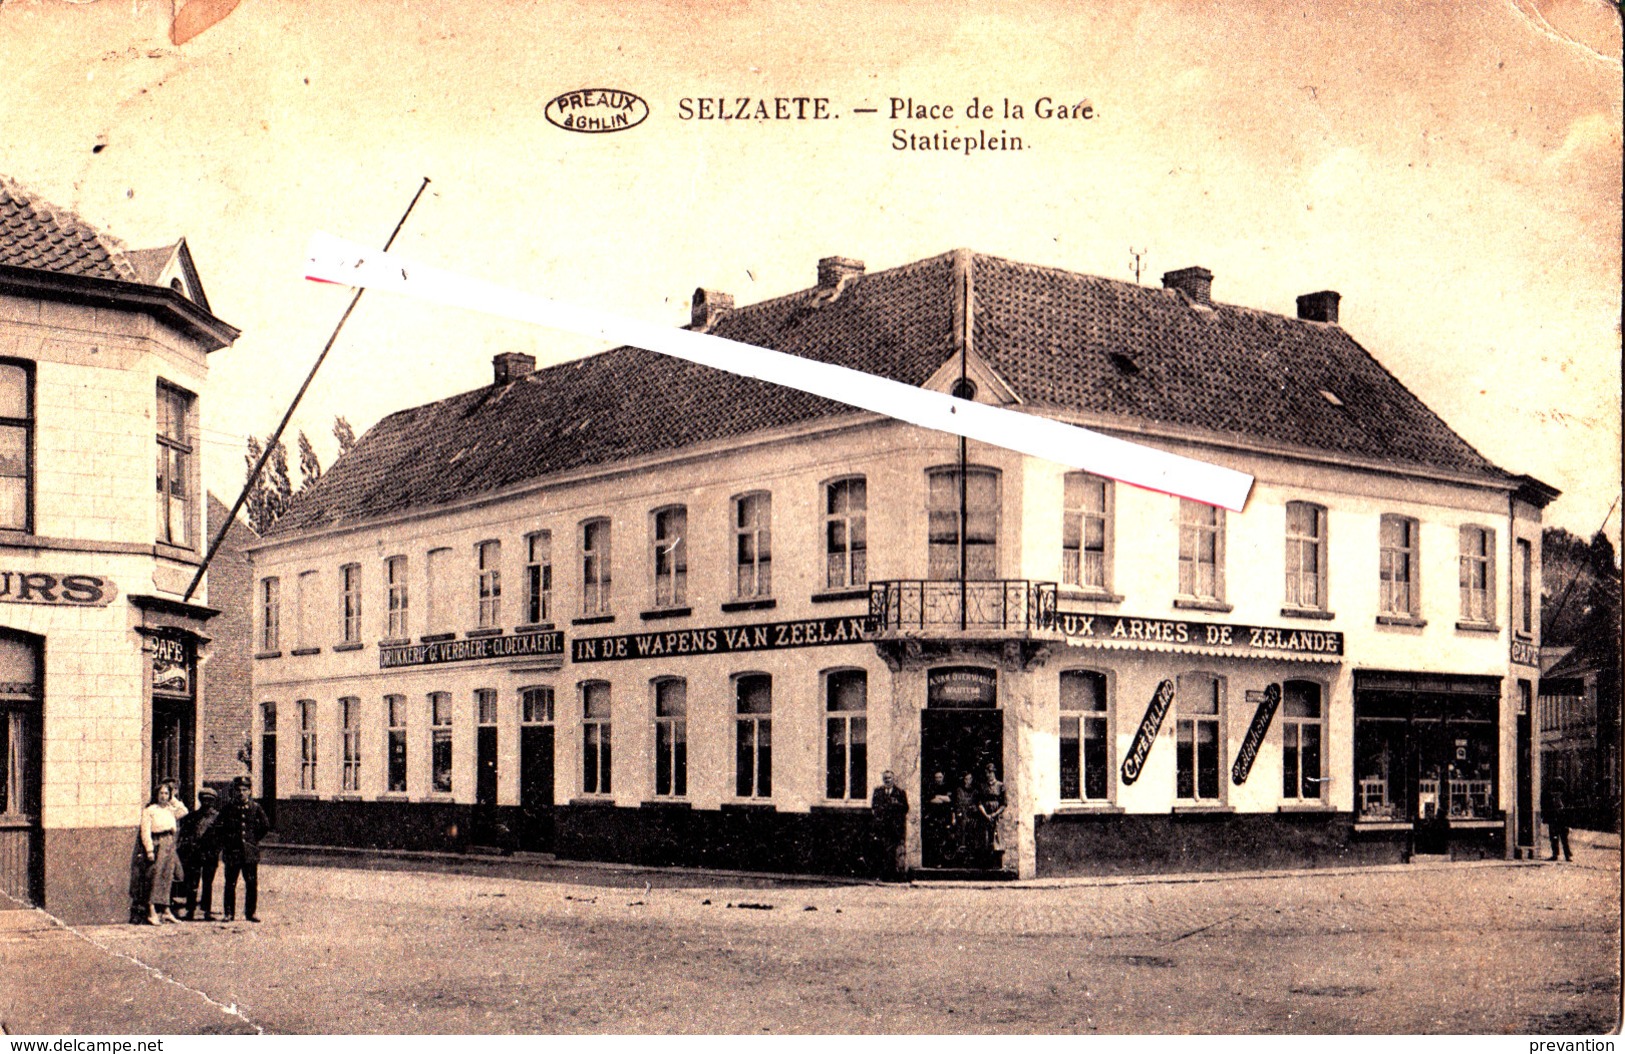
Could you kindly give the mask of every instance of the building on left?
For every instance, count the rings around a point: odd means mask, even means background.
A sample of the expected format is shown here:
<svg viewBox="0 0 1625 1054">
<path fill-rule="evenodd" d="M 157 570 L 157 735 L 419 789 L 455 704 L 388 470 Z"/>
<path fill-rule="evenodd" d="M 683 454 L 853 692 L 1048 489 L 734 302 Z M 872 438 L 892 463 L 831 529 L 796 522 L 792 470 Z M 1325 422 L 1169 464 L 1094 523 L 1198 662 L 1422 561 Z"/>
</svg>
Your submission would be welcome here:
<svg viewBox="0 0 1625 1054">
<path fill-rule="evenodd" d="M 194 800 L 200 776 L 203 694 L 198 669 L 212 651 L 207 586 L 185 598 L 207 546 L 201 466 L 200 403 L 209 354 L 232 344 L 240 332 L 213 314 L 184 239 L 159 248 L 136 251 L 9 179 L 0 176 L 0 895 L 0 907 L 37 903 L 67 921 L 111 921 L 125 917 L 129 852 L 140 808 L 156 780 L 176 778 L 187 800 Z"/>
</svg>

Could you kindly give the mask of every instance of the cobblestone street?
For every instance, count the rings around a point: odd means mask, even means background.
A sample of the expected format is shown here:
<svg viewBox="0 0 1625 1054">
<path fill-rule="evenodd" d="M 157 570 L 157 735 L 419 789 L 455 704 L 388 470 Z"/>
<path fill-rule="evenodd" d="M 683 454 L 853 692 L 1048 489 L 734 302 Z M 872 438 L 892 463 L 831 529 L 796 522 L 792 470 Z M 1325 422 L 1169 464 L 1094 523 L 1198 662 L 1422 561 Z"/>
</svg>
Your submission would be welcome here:
<svg viewBox="0 0 1625 1054">
<path fill-rule="evenodd" d="M 1595 1032 L 1615 1028 L 1619 995 L 1618 839 L 1586 836 L 1571 865 L 1463 864 L 1250 877 L 1214 876 L 1152 881 L 1032 883 L 1004 888 L 842 886 L 737 882 L 677 874 L 506 867 L 489 874 L 294 866 L 264 868 L 261 923 L 62 929 L 35 912 L 0 912 L 0 1020 L 11 1033 L 38 1032 L 861 1032 L 1335 1032 L 1410 1033 Z"/>
</svg>

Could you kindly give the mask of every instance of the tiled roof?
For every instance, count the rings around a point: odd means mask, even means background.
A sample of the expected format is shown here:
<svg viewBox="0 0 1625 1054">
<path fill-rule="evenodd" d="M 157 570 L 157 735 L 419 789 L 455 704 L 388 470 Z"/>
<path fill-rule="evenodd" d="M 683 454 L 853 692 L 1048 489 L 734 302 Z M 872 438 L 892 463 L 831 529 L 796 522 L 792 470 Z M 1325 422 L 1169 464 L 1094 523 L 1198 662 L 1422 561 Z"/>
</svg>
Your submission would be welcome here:
<svg viewBox="0 0 1625 1054">
<path fill-rule="evenodd" d="M 968 278 L 973 319 L 969 333 L 976 353 L 1000 374 L 1029 408 L 1074 410 L 1421 468 L 1498 478 L 1505 476 L 1461 439 L 1340 328 L 1228 305 L 1195 305 L 1178 293 L 958 252 L 847 280 L 837 296 L 819 288 L 733 310 L 710 327 L 711 333 L 920 385 L 953 355 Z M 266 532 L 269 538 L 457 501 L 562 472 L 853 412 L 843 404 L 625 346 L 538 371 L 512 384 L 487 387 L 391 415 L 376 425 Z"/>
<path fill-rule="evenodd" d="M 0 264 L 86 277 L 134 282 L 140 280 L 123 244 L 86 222 L 70 210 L 52 205 L 7 177 L 0 176 Z"/>
</svg>

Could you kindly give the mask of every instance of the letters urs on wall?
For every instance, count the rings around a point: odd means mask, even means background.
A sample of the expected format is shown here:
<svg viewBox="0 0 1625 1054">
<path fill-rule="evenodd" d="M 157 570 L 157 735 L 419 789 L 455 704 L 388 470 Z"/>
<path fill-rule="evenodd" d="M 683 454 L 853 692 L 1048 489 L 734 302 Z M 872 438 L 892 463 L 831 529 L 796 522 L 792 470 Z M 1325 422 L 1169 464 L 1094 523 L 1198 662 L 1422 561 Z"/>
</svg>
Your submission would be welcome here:
<svg viewBox="0 0 1625 1054">
<path fill-rule="evenodd" d="M 1122 781 L 1126 785 L 1131 785 L 1138 779 L 1149 751 L 1156 740 L 1161 725 L 1174 699 L 1175 690 L 1173 679 L 1164 679 L 1159 684 L 1135 735 L 1121 768 Z"/>
</svg>

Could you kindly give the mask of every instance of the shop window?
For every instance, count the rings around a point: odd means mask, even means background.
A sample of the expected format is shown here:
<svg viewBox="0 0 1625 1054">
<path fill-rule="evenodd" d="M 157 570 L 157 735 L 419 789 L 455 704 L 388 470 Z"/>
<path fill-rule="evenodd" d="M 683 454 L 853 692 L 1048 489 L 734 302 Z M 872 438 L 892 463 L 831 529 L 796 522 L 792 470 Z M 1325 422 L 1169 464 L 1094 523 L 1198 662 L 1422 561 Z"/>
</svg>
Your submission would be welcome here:
<svg viewBox="0 0 1625 1054">
<path fill-rule="evenodd" d="M 426 559 L 427 613 L 425 632 L 428 636 L 455 631 L 453 606 L 452 583 L 449 573 L 452 555 L 452 550 L 448 548 L 436 548 L 428 551 Z"/>
<path fill-rule="evenodd" d="M 833 481 L 825 485 L 825 587 L 834 590 L 862 587 L 867 581 L 866 550 L 866 480 L 862 475 Z"/>
<path fill-rule="evenodd" d="M 1066 801 L 1104 801 L 1110 798 L 1109 726 L 1110 718 L 1106 677 L 1100 672 L 1083 670 L 1061 672 L 1059 685 L 1060 797 Z"/>
<path fill-rule="evenodd" d="M 582 791 L 588 795 L 607 795 L 611 793 L 611 706 L 610 683 L 602 681 L 588 681 L 580 685 L 583 718 Z"/>
<path fill-rule="evenodd" d="M 772 595 L 771 495 L 766 492 L 758 492 L 734 498 L 735 575 L 735 597 L 742 599 L 765 597 Z"/>
<path fill-rule="evenodd" d="M 826 798 L 836 800 L 866 801 L 869 793 L 867 770 L 867 678 L 865 670 L 832 670 L 824 675 L 826 708 Z"/>
<path fill-rule="evenodd" d="M 34 433 L 33 376 L 31 363 L 0 360 L 0 529 L 26 531 L 31 529 L 33 443 Z"/>
<path fill-rule="evenodd" d="M 935 580 L 990 580 L 998 577 L 999 475 L 994 469 L 970 466 L 962 475 L 958 468 L 932 469 L 928 474 L 928 578 Z"/>
<path fill-rule="evenodd" d="M 529 625 L 550 624 L 552 617 L 552 603 L 551 531 L 538 531 L 525 536 L 526 565 L 525 570 L 525 622 Z"/>
<path fill-rule="evenodd" d="M 1520 538 L 1516 540 L 1519 575 L 1519 602 L 1518 631 L 1526 637 L 1532 636 L 1533 631 L 1534 591 L 1533 581 L 1534 577 L 1532 546 L 1530 539 Z"/>
<path fill-rule="evenodd" d="M 1179 593 L 1181 597 L 1199 601 L 1222 602 L 1224 596 L 1225 510 L 1204 503 L 1181 499 L 1179 507 Z"/>
<path fill-rule="evenodd" d="M 295 705 L 299 715 L 300 739 L 300 761 L 299 790 L 307 792 L 317 791 L 318 738 L 317 715 L 317 705 L 315 700 L 299 700 Z"/>
<path fill-rule="evenodd" d="M 1494 572 L 1494 532 L 1485 528 L 1468 525 L 1460 528 L 1460 577 L 1461 620 L 1491 625 L 1495 619 Z"/>
<path fill-rule="evenodd" d="M 1176 722 L 1176 797 L 1184 802 L 1220 803 L 1223 785 L 1221 780 L 1224 719 L 1224 685 L 1221 679 L 1206 673 L 1179 676 L 1176 699 L 1178 714 Z"/>
<path fill-rule="evenodd" d="M 41 762 L 40 650 L 37 640 L 0 630 L 0 825 L 35 822 L 40 814 Z"/>
<path fill-rule="evenodd" d="M 494 540 L 487 540 L 477 544 L 475 548 L 476 563 L 477 625 L 482 630 L 501 626 L 501 601 L 502 591 L 501 566 L 501 542 Z"/>
<path fill-rule="evenodd" d="M 678 607 L 685 603 L 687 570 L 686 506 L 674 505 L 653 511 L 651 515 L 651 566 L 653 574 L 653 603 L 656 608 Z"/>
<path fill-rule="evenodd" d="M 397 793 L 404 793 L 408 790 L 407 763 L 407 749 L 406 700 L 403 695 L 385 695 L 384 700 L 387 752 L 387 791 Z"/>
<path fill-rule="evenodd" d="M 1113 493 L 1111 480 L 1084 473 L 1068 473 L 1064 479 L 1064 497 L 1062 557 L 1062 584 L 1100 592 L 1108 592 L 1110 588 L 1110 538 L 1112 526 L 1111 504 Z"/>
<path fill-rule="evenodd" d="M 589 617 L 611 613 L 611 523 L 606 517 L 582 522 L 580 529 L 580 542 L 582 577 L 582 615 Z"/>
<path fill-rule="evenodd" d="M 408 603 L 409 599 L 407 579 L 408 563 L 406 555 L 397 555 L 385 559 L 385 575 L 387 595 L 387 614 L 386 637 L 395 640 L 406 639 L 409 635 Z"/>
<path fill-rule="evenodd" d="M 740 798 L 770 798 L 772 793 L 772 700 L 771 677 L 765 674 L 742 674 L 735 677 L 736 714 L 736 796 Z"/>
<path fill-rule="evenodd" d="M 274 652 L 280 649 L 280 579 L 274 576 L 262 579 L 260 586 L 260 649 L 265 652 Z"/>
<path fill-rule="evenodd" d="M 345 564 L 340 570 L 342 601 L 342 638 L 344 643 L 358 643 L 361 639 L 362 603 L 361 586 L 361 569 L 359 564 Z"/>
<path fill-rule="evenodd" d="M 1285 588 L 1285 603 L 1288 607 L 1316 611 L 1327 609 L 1327 510 L 1322 506 L 1305 502 L 1289 502 L 1286 507 Z"/>
<path fill-rule="evenodd" d="M 1321 685 L 1305 681 L 1286 681 L 1282 689 L 1283 797 L 1288 800 L 1321 801 L 1323 778 L 1324 711 Z"/>
<path fill-rule="evenodd" d="M 521 722 L 528 725 L 553 724 L 555 719 L 553 688 L 544 686 L 524 688 L 521 694 Z"/>
<path fill-rule="evenodd" d="M 687 792 L 687 772 L 686 681 L 680 678 L 660 678 L 653 682 L 655 734 L 655 795 L 659 797 L 684 797 Z"/>
<path fill-rule="evenodd" d="M 1413 618 L 1419 616 L 1419 525 L 1415 519 L 1386 513 L 1380 520 L 1380 612 L 1386 615 Z"/>
<path fill-rule="evenodd" d="M 1497 796 L 1499 686 L 1494 678 L 1432 678 L 1360 673 L 1356 675 L 1354 745 L 1357 819 L 1367 821 L 1432 823 L 1447 816 L 1451 820 L 1494 819 Z"/>
<path fill-rule="evenodd" d="M 453 733 L 452 696 L 445 692 L 433 692 L 428 695 L 431 727 L 430 733 L 431 788 L 433 792 L 449 794 L 453 789 Z"/>
<path fill-rule="evenodd" d="M 189 473 L 193 447 L 188 420 L 194 398 L 188 393 L 161 382 L 157 386 L 157 493 L 158 541 L 180 546 L 191 547 Z"/>
<path fill-rule="evenodd" d="M 339 699 L 342 744 L 341 791 L 354 793 L 359 790 L 361 757 L 360 752 L 360 700 L 352 696 Z"/>
</svg>

